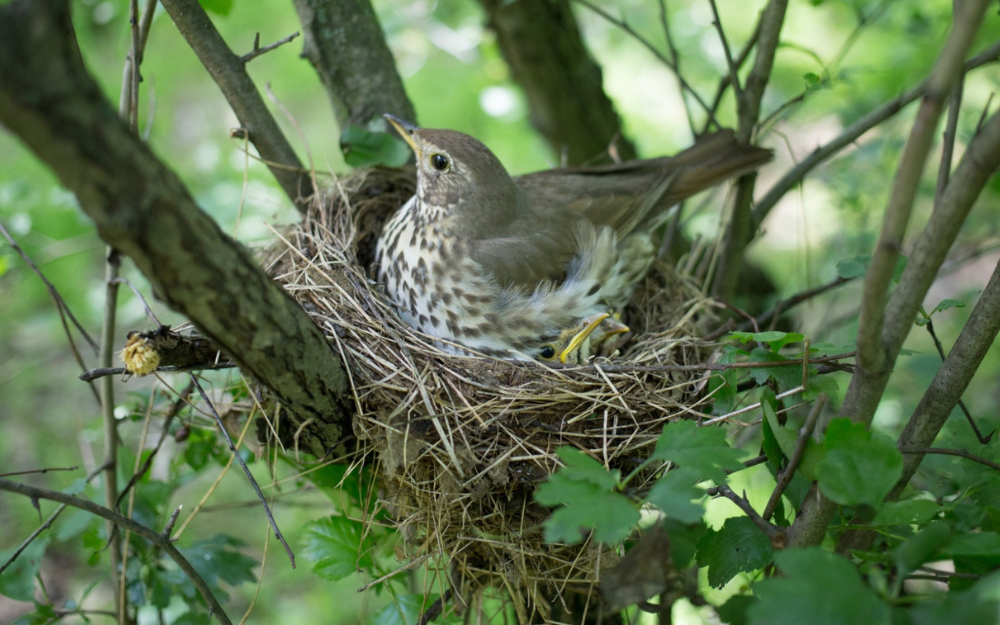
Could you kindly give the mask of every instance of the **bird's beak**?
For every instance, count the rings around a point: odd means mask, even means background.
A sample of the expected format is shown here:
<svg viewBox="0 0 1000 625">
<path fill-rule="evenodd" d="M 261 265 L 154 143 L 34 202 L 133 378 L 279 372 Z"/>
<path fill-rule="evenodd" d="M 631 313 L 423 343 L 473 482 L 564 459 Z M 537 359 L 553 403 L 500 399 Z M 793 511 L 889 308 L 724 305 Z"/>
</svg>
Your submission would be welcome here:
<svg viewBox="0 0 1000 625">
<path fill-rule="evenodd" d="M 419 148 L 413 137 L 413 133 L 419 128 L 415 125 L 402 119 L 386 113 L 384 116 L 413 150 L 419 160 L 421 153 Z"/>
<path fill-rule="evenodd" d="M 629 328 L 616 319 L 612 318 L 609 313 L 598 313 L 584 319 L 584 326 L 570 341 L 567 346 L 559 356 L 559 361 L 565 364 L 570 356 L 581 348 L 602 324 L 606 326 L 596 337 L 601 343 L 614 335 L 628 332 Z"/>
</svg>

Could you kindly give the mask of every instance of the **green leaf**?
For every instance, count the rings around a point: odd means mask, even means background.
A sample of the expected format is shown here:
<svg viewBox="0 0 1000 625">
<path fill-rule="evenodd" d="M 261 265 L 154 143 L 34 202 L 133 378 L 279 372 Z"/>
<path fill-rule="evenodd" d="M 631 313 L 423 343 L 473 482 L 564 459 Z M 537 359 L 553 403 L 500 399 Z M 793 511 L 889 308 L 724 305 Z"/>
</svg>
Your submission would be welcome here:
<svg viewBox="0 0 1000 625">
<path fill-rule="evenodd" d="M 816 547 L 801 549 L 795 548 L 782 551 L 775 555 L 775 563 L 786 576 L 763 580 L 753 587 L 760 601 L 748 609 L 750 625 L 847 625 L 889 625 L 891 621 L 891 610 L 862 580 L 856 569 L 847 559 Z"/>
<path fill-rule="evenodd" d="M 739 573 L 759 570 L 772 561 L 773 551 L 770 539 L 746 516 L 729 518 L 719 531 L 709 530 L 699 542 L 696 560 L 699 567 L 708 567 L 708 581 L 711 586 L 720 588 Z"/>
<path fill-rule="evenodd" d="M 698 543 L 708 530 L 707 526 L 702 522 L 688 525 L 671 518 L 666 518 L 660 523 L 667 532 L 671 543 L 670 547 L 671 555 L 675 568 L 682 569 L 688 566 L 695 557 Z"/>
<path fill-rule="evenodd" d="M 18 601 L 34 601 L 35 578 L 38 573 L 41 562 L 49 542 L 50 538 L 43 534 L 28 545 L 18 557 L 0 576 L 0 594 Z M 0 562 L 6 562 L 13 554 L 15 549 L 0 551 Z"/>
<path fill-rule="evenodd" d="M 544 523 L 546 541 L 553 542 L 579 543 L 584 539 L 586 530 L 593 529 L 593 539 L 606 544 L 613 544 L 621 541 L 629 534 L 641 516 L 629 499 L 616 490 L 620 477 L 620 471 L 608 471 L 599 462 L 577 449 L 570 447 L 562 447 L 556 453 L 565 464 L 536 489 L 535 499 L 543 505 L 551 507 L 562 505 Z"/>
<path fill-rule="evenodd" d="M 953 299 L 945 299 L 940 302 L 934 309 L 931 314 L 948 310 L 952 308 L 963 308 L 967 306 L 964 301 Z"/>
<path fill-rule="evenodd" d="M 308 523 L 303 530 L 303 539 L 304 543 L 301 556 L 313 564 L 313 572 L 321 578 L 333 581 L 340 580 L 362 569 L 370 569 L 373 565 L 371 550 L 362 547 L 363 526 L 360 522 L 340 516 L 333 516 Z"/>
<path fill-rule="evenodd" d="M 772 377 L 782 389 L 794 388 L 802 382 L 802 364 L 793 366 L 782 366 L 754 368 L 750 369 L 750 375 L 758 385 L 763 385 Z M 751 351 L 749 362 L 786 362 L 790 359 L 774 352 L 758 348 Z"/>
<path fill-rule="evenodd" d="M 912 573 L 921 565 L 932 560 L 934 555 L 951 538 L 951 531 L 945 523 L 931 523 L 923 530 L 899 545 L 894 551 L 894 559 L 899 577 L 904 578 Z"/>
<path fill-rule="evenodd" d="M 227 16 L 231 11 L 233 4 L 233 0 L 199 0 L 201 5 L 207 10 L 222 16 Z"/>
<path fill-rule="evenodd" d="M 256 578 L 251 570 L 258 565 L 256 560 L 234 549 L 244 546 L 243 542 L 229 535 L 219 534 L 207 539 L 199 541 L 187 548 L 179 549 L 190 562 L 221 601 L 228 600 L 228 595 L 218 586 L 218 580 L 224 581 L 231 585 L 236 586 L 244 582 L 253 582 Z"/>
<path fill-rule="evenodd" d="M 369 625 L 415 625 L 419 622 L 422 615 L 437 598 L 437 594 L 405 594 L 394 597 L 394 601 L 378 612 L 371 616 L 368 621 Z"/>
<path fill-rule="evenodd" d="M 349 166 L 357 168 L 381 165 L 389 167 L 399 167 L 403 165 L 409 160 L 411 151 L 405 142 L 393 134 L 382 132 L 373 132 L 356 125 L 351 125 L 343 130 L 340 139 L 340 144 L 344 154 L 345 161 Z"/>
<path fill-rule="evenodd" d="M 812 88 L 818 87 L 821 81 L 820 77 L 816 74 L 812 72 L 807 72 L 803 77 L 807 85 L 807 87 Z"/>
<path fill-rule="evenodd" d="M 891 526 L 897 525 L 924 524 L 937 516 L 941 507 L 933 501 L 918 499 L 905 501 L 889 502 L 885 504 L 872 521 L 873 525 Z"/>
<path fill-rule="evenodd" d="M 734 595 L 728 599 L 725 603 L 717 608 L 717 612 L 720 619 L 727 625 L 746 625 L 748 622 L 748 611 L 750 607 L 758 602 L 756 597 L 745 595 Z"/>
<path fill-rule="evenodd" d="M 843 505 L 866 504 L 877 508 L 902 475 L 903 461 L 902 456 L 890 438 L 882 434 L 872 432 L 863 424 L 854 424 L 849 419 L 841 418 L 830 422 L 823 445 L 824 455 L 817 466 L 817 477 L 821 490 L 834 501 Z"/>
<path fill-rule="evenodd" d="M 768 343 L 772 351 L 776 352 L 781 349 L 784 345 L 803 341 L 804 335 L 799 333 L 791 332 L 774 331 L 758 332 L 741 332 L 735 331 L 729 333 L 727 339 L 740 341 L 744 343 L 753 342 Z"/>
<path fill-rule="evenodd" d="M 871 255 L 860 255 L 854 257 L 838 261 L 836 268 L 838 277 L 844 279 L 849 279 L 863 276 L 871 262 Z"/>
<path fill-rule="evenodd" d="M 1000 612 L 1000 573 L 993 573 L 980 579 L 968 589 L 960 592 L 952 591 L 942 595 L 937 595 L 915 605 L 908 611 L 911 625 L 952 625 L 958 623 L 995 623 Z"/>
<path fill-rule="evenodd" d="M 724 414 L 732 410 L 735 404 L 737 384 L 740 372 L 736 369 L 729 369 L 710 376 L 707 390 L 713 401 L 712 414 Z M 719 360 L 719 364 L 731 364 L 737 361 L 737 356 L 746 355 L 744 351 L 735 349 L 730 346 L 725 346 Z"/>
<path fill-rule="evenodd" d="M 742 452 L 731 447 L 726 439 L 726 430 L 714 427 L 700 427 L 693 421 L 683 420 L 666 424 L 650 458 L 670 461 L 682 467 L 694 469 L 699 480 L 711 480 L 718 484 L 725 483 L 725 470 L 739 470 L 744 468 L 740 459 Z"/>
<path fill-rule="evenodd" d="M 799 433 L 786 428 L 779 423 L 775 409 L 770 402 L 762 401 L 762 406 L 765 419 L 775 440 L 786 458 L 791 458 L 797 446 Z M 810 481 L 815 481 L 819 470 L 820 463 L 825 453 L 823 447 L 810 438 L 806 444 L 806 448 L 797 469 L 797 473 L 802 475 Z"/>
<path fill-rule="evenodd" d="M 667 474 L 658 479 L 649 492 L 647 500 L 659 508 L 668 518 L 672 518 L 685 523 L 694 523 L 701 519 L 705 507 L 692 501 L 704 498 L 704 492 L 693 485 L 698 481 L 696 471 L 689 468 L 679 468 L 667 472 Z"/>
</svg>

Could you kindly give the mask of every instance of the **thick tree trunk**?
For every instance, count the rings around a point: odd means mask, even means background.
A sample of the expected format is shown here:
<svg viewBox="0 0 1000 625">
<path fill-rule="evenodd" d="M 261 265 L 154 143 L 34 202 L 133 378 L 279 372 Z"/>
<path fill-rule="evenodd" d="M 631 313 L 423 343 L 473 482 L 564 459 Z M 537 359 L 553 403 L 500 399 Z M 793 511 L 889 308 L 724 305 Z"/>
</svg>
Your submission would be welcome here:
<svg viewBox="0 0 1000 625">
<path fill-rule="evenodd" d="M 126 127 L 84 67 L 71 34 L 68 0 L 21 0 L 0 8 L 0 120 L 38 155 L 76 195 L 84 211 L 93 219 L 103 240 L 131 258 L 150 281 L 158 297 L 183 314 L 238 362 L 242 369 L 268 387 L 298 423 L 313 420 L 299 435 L 298 446 L 320 456 L 351 432 L 347 379 L 341 362 L 307 314 L 267 276 L 244 247 L 224 234 L 210 217 L 200 210 L 178 178 Z"/>
</svg>

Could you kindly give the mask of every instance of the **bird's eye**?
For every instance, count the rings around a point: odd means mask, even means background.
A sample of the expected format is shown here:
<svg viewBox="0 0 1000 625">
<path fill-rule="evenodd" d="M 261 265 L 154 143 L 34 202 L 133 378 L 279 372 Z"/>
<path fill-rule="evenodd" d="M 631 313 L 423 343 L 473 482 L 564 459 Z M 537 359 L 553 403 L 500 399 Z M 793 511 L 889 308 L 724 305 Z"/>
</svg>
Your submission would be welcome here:
<svg viewBox="0 0 1000 625">
<path fill-rule="evenodd" d="M 439 153 L 435 153 L 430 158 L 430 162 L 434 169 L 439 171 L 443 171 L 447 169 L 449 165 L 449 159 L 444 155 Z"/>
<path fill-rule="evenodd" d="M 541 349 L 540 353 L 540 357 L 545 360 L 550 360 L 554 358 L 556 354 L 556 351 L 554 347 L 550 345 L 546 345 Z"/>
</svg>

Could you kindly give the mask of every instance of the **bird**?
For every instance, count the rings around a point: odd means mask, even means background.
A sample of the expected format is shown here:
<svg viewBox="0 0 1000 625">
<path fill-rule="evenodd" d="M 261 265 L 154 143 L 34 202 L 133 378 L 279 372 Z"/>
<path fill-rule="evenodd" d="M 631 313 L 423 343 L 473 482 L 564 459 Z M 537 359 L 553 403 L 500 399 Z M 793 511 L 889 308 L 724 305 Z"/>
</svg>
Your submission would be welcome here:
<svg viewBox="0 0 1000 625">
<path fill-rule="evenodd" d="M 644 277 L 657 253 L 652 232 L 669 217 L 670 209 L 684 199 L 735 176 L 757 169 L 773 157 L 770 150 L 738 143 L 732 130 L 718 130 L 676 156 L 589 167 L 565 167 L 512 177 L 492 151 L 475 138 L 455 130 L 422 128 L 392 115 L 384 116 L 415 153 L 417 191 L 386 223 L 376 245 L 377 280 L 402 319 L 452 353 L 481 354 L 505 359 L 552 361 L 570 364 L 585 361 L 605 340 L 629 331 L 616 314 L 628 301 L 638 281 Z"/>
</svg>

